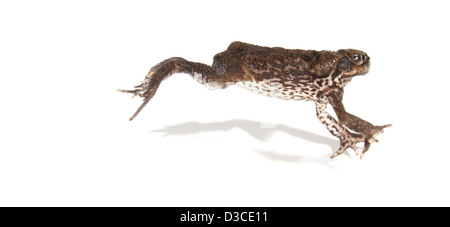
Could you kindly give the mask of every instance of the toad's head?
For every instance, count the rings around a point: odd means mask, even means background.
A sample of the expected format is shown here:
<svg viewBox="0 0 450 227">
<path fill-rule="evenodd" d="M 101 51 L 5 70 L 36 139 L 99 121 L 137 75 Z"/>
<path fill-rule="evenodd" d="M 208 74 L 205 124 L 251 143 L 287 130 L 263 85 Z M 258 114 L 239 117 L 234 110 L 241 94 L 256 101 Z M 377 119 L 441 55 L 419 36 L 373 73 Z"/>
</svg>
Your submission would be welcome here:
<svg viewBox="0 0 450 227">
<path fill-rule="evenodd" d="M 333 80 L 339 77 L 341 78 L 354 77 L 352 76 L 362 75 L 366 74 L 369 70 L 370 66 L 370 57 L 365 53 L 361 51 L 353 49 L 341 49 L 336 52 L 337 58 L 338 58 L 334 74 L 332 72 Z"/>
<path fill-rule="evenodd" d="M 320 51 L 312 63 L 310 70 L 312 74 L 318 77 L 324 78 L 325 77 L 330 77 L 336 83 L 342 82 L 340 80 L 348 81 L 354 76 L 366 74 L 369 70 L 370 66 L 370 60 L 369 56 L 365 53 L 361 51 L 353 49 L 342 49 L 335 52 L 331 51 Z"/>
</svg>

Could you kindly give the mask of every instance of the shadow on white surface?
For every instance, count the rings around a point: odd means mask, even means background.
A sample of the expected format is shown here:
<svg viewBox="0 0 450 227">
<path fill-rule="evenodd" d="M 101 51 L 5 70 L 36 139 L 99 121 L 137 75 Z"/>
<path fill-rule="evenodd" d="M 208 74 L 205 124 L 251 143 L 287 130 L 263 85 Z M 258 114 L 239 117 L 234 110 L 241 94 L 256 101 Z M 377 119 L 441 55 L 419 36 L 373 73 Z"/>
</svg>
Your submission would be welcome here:
<svg viewBox="0 0 450 227">
<path fill-rule="evenodd" d="M 256 139 L 262 142 L 269 142 L 270 138 L 277 133 L 281 132 L 294 137 L 318 144 L 324 144 L 330 146 L 330 154 L 339 148 L 339 142 L 330 138 L 296 128 L 281 124 L 274 124 L 273 127 L 262 127 L 262 123 L 258 121 L 247 120 L 243 119 L 237 119 L 235 120 L 231 120 L 220 122 L 201 123 L 194 121 L 175 125 L 167 126 L 164 129 L 154 130 L 150 132 L 155 132 L 164 133 L 164 136 L 183 135 L 219 131 L 225 131 L 237 128 L 243 130 Z M 258 154 L 266 158 L 274 161 L 295 162 L 304 162 L 319 163 L 332 168 L 329 164 L 331 160 L 328 155 L 324 156 L 311 156 L 286 154 L 278 152 L 274 150 L 252 149 Z"/>
<path fill-rule="evenodd" d="M 273 161 L 291 162 L 294 163 L 298 162 L 305 163 L 320 164 L 332 169 L 335 170 L 335 168 L 330 163 L 334 160 L 329 157 L 329 155 L 321 156 L 294 155 L 286 154 L 285 154 L 278 152 L 274 150 L 270 150 L 254 149 L 255 152 L 264 157 Z"/>
</svg>

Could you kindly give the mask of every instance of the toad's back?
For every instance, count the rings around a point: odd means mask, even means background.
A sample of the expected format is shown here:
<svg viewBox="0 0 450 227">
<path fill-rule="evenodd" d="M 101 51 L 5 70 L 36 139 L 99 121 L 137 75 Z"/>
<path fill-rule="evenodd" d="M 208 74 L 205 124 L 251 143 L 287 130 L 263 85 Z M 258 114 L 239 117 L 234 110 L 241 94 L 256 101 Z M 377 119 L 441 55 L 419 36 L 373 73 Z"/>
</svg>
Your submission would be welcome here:
<svg viewBox="0 0 450 227">
<path fill-rule="evenodd" d="M 309 50 L 291 50 L 277 47 L 271 48 L 248 44 L 240 42 L 233 42 L 226 51 L 216 55 L 214 59 L 213 67 L 220 69 L 222 69 L 224 64 L 228 65 L 232 62 L 247 74 L 251 74 L 254 80 L 259 80 L 273 78 L 281 78 L 285 76 L 302 76 L 304 77 L 313 76 L 310 71 L 311 65 L 319 54 L 319 51 Z"/>
<path fill-rule="evenodd" d="M 314 83 L 318 78 L 311 73 L 311 67 L 319 54 L 319 51 L 307 50 L 291 50 L 277 47 L 273 48 L 264 47 L 238 42 L 233 42 L 226 51 L 216 55 L 214 59 L 213 67 L 219 71 L 223 68 L 232 69 L 235 67 L 230 67 L 230 63 L 235 65 L 236 71 L 240 71 L 240 73 L 233 72 L 233 75 L 240 75 L 241 77 L 235 85 L 259 94 L 271 97 L 289 100 L 313 100 L 319 90 Z M 222 73 L 225 73 L 222 69 Z"/>
</svg>

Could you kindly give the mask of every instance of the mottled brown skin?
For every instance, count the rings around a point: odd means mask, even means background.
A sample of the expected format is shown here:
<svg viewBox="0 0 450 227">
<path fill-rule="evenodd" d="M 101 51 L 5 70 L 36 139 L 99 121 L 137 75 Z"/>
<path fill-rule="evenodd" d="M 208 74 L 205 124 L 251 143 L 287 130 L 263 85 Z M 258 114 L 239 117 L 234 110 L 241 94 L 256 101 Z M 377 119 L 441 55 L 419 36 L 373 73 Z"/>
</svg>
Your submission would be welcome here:
<svg viewBox="0 0 450 227">
<path fill-rule="evenodd" d="M 175 73 L 185 73 L 190 75 L 199 82 L 210 88 L 219 89 L 225 88 L 231 85 L 236 85 L 268 96 L 282 99 L 314 101 L 316 105 L 316 113 L 318 118 L 332 134 L 340 139 L 341 144 L 339 150 L 330 157 L 333 158 L 343 153 L 348 148 L 352 148 L 358 156 L 359 152 L 356 143 L 364 141 L 364 147 L 361 153 L 361 159 L 373 142 L 378 142 L 375 137 L 390 125 L 376 126 L 347 112 L 342 103 L 344 88 L 354 76 L 366 74 L 369 70 L 370 64 L 370 58 L 366 53 L 352 49 L 346 49 L 335 51 L 293 50 L 276 47 L 272 48 L 248 44 L 240 42 L 232 42 L 227 50 L 214 56 L 213 66 L 188 61 L 182 58 L 176 57 L 165 60 L 151 68 L 144 81 L 133 90 L 118 90 L 124 92 L 130 93 L 144 98 L 144 102 L 130 119 L 134 119 L 155 94 L 161 82 Z M 337 116 L 337 120 L 327 113 L 327 103 L 331 104 Z"/>
</svg>

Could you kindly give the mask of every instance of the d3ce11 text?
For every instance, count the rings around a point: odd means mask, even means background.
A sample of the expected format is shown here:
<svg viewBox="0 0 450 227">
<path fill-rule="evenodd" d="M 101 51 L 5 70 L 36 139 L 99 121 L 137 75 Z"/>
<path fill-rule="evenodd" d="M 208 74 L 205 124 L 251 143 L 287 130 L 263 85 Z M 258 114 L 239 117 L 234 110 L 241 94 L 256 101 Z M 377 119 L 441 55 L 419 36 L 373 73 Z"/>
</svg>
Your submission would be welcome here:
<svg viewBox="0 0 450 227">
<path fill-rule="evenodd" d="M 268 217 L 267 212 L 224 212 L 217 215 L 213 213 L 194 213 L 187 211 L 186 213 L 182 213 L 180 219 L 181 222 L 206 222 L 209 224 L 216 220 L 227 222 L 266 222 Z"/>
</svg>

